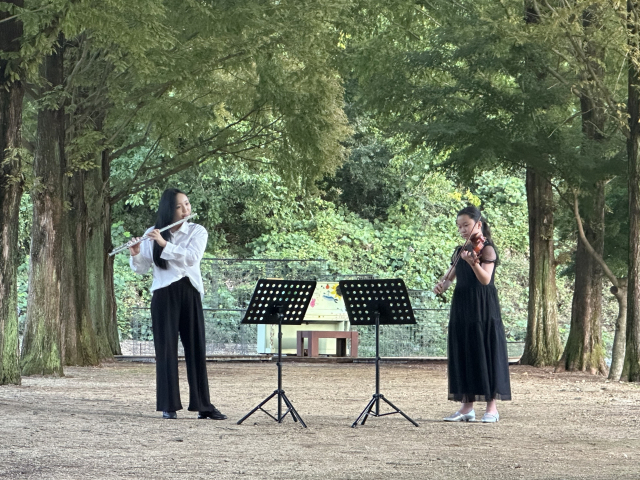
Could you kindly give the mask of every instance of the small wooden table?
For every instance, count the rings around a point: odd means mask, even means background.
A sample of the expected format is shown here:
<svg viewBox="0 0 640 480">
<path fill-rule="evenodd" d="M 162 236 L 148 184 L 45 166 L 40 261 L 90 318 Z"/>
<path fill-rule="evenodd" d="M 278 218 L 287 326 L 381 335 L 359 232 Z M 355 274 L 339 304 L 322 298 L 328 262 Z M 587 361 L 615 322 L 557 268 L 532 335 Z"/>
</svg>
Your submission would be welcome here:
<svg viewBox="0 0 640 480">
<path fill-rule="evenodd" d="M 304 356 L 304 338 L 308 338 L 308 357 L 317 357 L 319 353 L 318 339 L 322 338 L 336 338 L 336 356 L 346 356 L 346 343 L 347 339 L 351 339 L 351 357 L 357 357 L 358 349 L 358 332 L 352 331 L 325 331 L 316 330 L 312 331 L 297 331 L 297 356 Z"/>
</svg>

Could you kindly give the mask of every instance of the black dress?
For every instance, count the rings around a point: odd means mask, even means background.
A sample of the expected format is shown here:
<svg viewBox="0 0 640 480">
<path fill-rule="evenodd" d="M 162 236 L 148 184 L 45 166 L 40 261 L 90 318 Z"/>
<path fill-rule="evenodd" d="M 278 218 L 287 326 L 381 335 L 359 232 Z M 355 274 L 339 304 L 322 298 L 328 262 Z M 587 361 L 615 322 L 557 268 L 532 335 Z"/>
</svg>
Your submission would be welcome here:
<svg viewBox="0 0 640 480">
<path fill-rule="evenodd" d="M 448 334 L 448 368 L 449 390 L 448 399 L 461 402 L 488 401 L 495 399 L 510 400 L 511 396 L 506 339 L 501 316 L 497 291 L 494 285 L 495 267 L 489 285 L 481 285 L 470 265 L 461 258 L 456 265 L 455 270 L 457 280 L 451 303 L 450 318 Z"/>
</svg>

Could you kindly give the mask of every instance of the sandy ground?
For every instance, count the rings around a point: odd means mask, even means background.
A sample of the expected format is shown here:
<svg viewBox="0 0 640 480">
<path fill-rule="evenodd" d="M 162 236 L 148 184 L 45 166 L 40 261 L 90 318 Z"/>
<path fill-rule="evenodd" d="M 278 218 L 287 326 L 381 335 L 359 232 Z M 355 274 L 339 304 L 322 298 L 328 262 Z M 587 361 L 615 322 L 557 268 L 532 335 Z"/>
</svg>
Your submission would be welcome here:
<svg viewBox="0 0 640 480">
<path fill-rule="evenodd" d="M 447 401 L 446 367 L 441 364 L 383 364 L 381 368 L 381 392 L 421 425 L 417 428 L 399 415 L 370 418 L 364 426 L 349 428 L 374 393 L 374 367 L 370 364 L 321 364 L 285 363 L 283 367 L 284 390 L 308 426 L 307 430 L 287 417 L 280 425 L 259 411 L 241 425 L 235 423 L 277 387 L 277 371 L 274 363 L 208 363 L 213 402 L 230 418 L 225 421 L 196 420 L 195 412 L 180 411 L 178 421 L 162 420 L 155 410 L 154 364 L 116 363 L 97 368 L 66 368 L 66 378 L 25 377 L 21 386 L 0 386 L 0 477 L 15 479 L 104 479 L 127 478 L 143 479 L 196 478 L 219 479 L 381 479 L 385 478 L 474 479 L 640 479 L 640 386 L 607 382 L 604 378 L 517 366 L 510 367 L 514 401 L 499 403 L 501 418 L 499 424 L 447 424 L 440 419 L 456 410 L 456 404 Z M 187 399 L 186 373 L 181 363 L 183 402 Z M 478 404 L 477 413 L 480 418 L 485 404 Z M 275 410 L 273 399 L 268 406 Z"/>
</svg>

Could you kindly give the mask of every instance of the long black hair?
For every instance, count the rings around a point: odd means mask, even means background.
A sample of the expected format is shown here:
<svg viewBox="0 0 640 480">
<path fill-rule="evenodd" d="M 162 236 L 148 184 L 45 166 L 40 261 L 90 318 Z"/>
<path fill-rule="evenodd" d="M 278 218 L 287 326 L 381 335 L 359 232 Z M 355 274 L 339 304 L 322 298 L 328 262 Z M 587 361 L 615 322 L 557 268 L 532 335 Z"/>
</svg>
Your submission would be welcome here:
<svg viewBox="0 0 640 480">
<path fill-rule="evenodd" d="M 176 196 L 181 193 L 184 194 L 180 189 L 170 188 L 164 191 L 161 197 L 158 208 L 155 226 L 156 229 L 161 229 L 173 223 L 177 205 Z M 157 242 L 153 242 L 153 260 L 156 266 L 163 269 L 168 269 L 167 260 L 160 258 L 164 248 L 159 246 Z M 171 233 L 169 228 L 160 234 L 167 241 L 169 241 Z"/>
<path fill-rule="evenodd" d="M 486 240 L 485 245 L 489 245 L 493 247 L 496 253 L 496 265 L 497 263 L 497 249 L 493 241 L 490 227 L 486 219 L 482 216 L 481 211 L 476 207 L 472 205 L 464 208 L 458 212 L 457 217 L 462 215 L 466 215 L 471 218 L 475 222 L 481 221 L 482 225 L 482 234 Z"/>
</svg>

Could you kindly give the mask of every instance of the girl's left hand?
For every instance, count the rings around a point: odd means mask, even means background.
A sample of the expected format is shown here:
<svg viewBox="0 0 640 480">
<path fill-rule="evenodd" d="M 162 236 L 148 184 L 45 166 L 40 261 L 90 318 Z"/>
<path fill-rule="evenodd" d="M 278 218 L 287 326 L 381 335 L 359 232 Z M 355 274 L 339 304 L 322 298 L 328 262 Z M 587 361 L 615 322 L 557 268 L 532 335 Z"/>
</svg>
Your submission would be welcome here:
<svg viewBox="0 0 640 480">
<path fill-rule="evenodd" d="M 461 258 L 465 261 L 471 266 L 473 267 L 477 262 L 478 257 L 477 256 L 474 251 L 468 251 L 464 250 L 461 254 Z"/>
<path fill-rule="evenodd" d="M 163 248 L 166 246 L 167 242 L 162 236 L 160 231 L 159 229 L 155 229 L 149 233 L 148 236 L 152 239 L 157 242 L 159 246 Z"/>
</svg>

